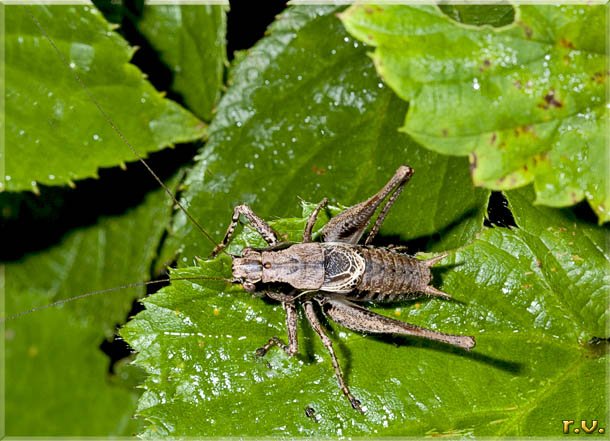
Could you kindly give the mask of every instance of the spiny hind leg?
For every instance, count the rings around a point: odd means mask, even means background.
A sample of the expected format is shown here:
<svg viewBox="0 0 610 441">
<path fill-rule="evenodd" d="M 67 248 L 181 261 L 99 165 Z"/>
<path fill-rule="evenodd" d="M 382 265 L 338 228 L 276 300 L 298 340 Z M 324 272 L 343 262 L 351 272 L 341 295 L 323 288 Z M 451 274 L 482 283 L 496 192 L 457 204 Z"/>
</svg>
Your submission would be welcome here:
<svg viewBox="0 0 610 441">
<path fill-rule="evenodd" d="M 303 235 L 302 243 L 307 243 L 312 242 L 312 231 L 320 211 L 326 206 L 328 202 L 328 198 L 324 198 L 318 205 L 310 215 L 307 222 Z"/>
<path fill-rule="evenodd" d="M 365 241 L 364 245 L 369 245 L 372 241 L 378 232 L 389 211 L 413 173 L 413 169 L 409 167 L 407 169 L 403 170 L 398 179 L 396 185 L 395 190 L 390 196 L 386 202 L 382 210 L 377 218 L 373 227 L 367 237 Z"/>
<path fill-rule="evenodd" d="M 397 245 L 391 244 L 386 247 L 390 250 L 399 253 L 404 253 L 408 252 L 408 246 L 402 245 Z"/>
<path fill-rule="evenodd" d="M 297 314 L 294 302 L 281 302 L 286 312 L 286 322 L 289 344 L 287 345 L 278 337 L 272 337 L 266 345 L 256 350 L 256 357 L 263 357 L 271 347 L 276 346 L 280 347 L 287 355 L 294 356 L 298 351 L 297 324 Z"/>
<path fill-rule="evenodd" d="M 275 231 L 246 204 L 241 204 L 234 208 L 232 219 L 225 235 L 221 243 L 214 248 L 212 255 L 214 257 L 228 245 L 242 214 L 252 226 L 263 238 L 269 245 L 273 245 L 278 244 L 279 240 Z"/>
<path fill-rule="evenodd" d="M 360 406 L 361 406 L 361 402 L 352 395 L 344 380 L 342 371 L 332 345 L 332 342 L 323 329 L 317 317 L 311 300 L 303 303 L 306 316 L 312 327 L 321 339 L 324 345 L 328 351 L 331 357 L 331 361 L 342 391 L 350 402 L 353 408 L 362 413 L 364 413 Z"/>
<path fill-rule="evenodd" d="M 398 195 L 413 173 L 413 169 L 405 164 L 397 169 L 394 175 L 382 189 L 376 194 L 364 201 L 347 209 L 333 218 L 327 223 L 322 231 L 322 237 L 324 242 L 339 242 L 357 244 L 378 208 L 389 195 L 391 195 L 381 212 L 366 242 L 368 244 L 376 234 L 387 213 L 398 196 Z"/>
<path fill-rule="evenodd" d="M 474 337 L 470 336 L 447 334 L 441 332 L 435 331 L 397 320 L 375 313 L 352 303 L 344 299 L 334 298 L 327 296 L 320 296 L 315 299 L 322 306 L 324 313 L 328 315 L 333 321 L 346 328 L 357 332 L 381 334 L 394 334 L 419 337 L 442 342 L 467 350 L 471 350 L 475 345 L 475 341 Z"/>
</svg>

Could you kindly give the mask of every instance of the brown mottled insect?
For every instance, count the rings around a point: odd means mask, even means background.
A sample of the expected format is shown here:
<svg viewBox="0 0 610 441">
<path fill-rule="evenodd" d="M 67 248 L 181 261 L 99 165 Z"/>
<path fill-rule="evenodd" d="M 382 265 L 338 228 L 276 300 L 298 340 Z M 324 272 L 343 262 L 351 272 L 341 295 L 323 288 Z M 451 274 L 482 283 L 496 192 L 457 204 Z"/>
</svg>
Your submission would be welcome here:
<svg viewBox="0 0 610 441">
<path fill-rule="evenodd" d="M 347 209 L 329 221 L 322 230 L 322 242 L 312 242 L 312 230 L 320 210 L 329 202 L 325 197 L 308 218 L 301 243 L 280 242 L 276 232 L 245 204 L 235 207 L 232 219 L 222 243 L 215 248 L 214 256 L 228 245 L 242 214 L 270 246 L 264 249 L 244 248 L 240 256 L 233 256 L 232 271 L 235 283 L 241 283 L 247 291 L 263 290 L 268 297 L 281 302 L 286 312 L 288 344 L 273 336 L 267 344 L 256 351 L 257 356 L 263 356 L 274 344 L 293 357 L 298 352 L 296 305 L 303 304 L 306 317 L 328 351 L 342 391 L 356 410 L 362 411 L 360 402 L 351 393 L 345 381 L 331 341 L 325 333 L 315 313 L 314 304 L 318 304 L 330 319 L 347 328 L 358 332 L 409 335 L 443 342 L 469 350 L 475 346 L 474 337 L 447 334 L 423 328 L 377 314 L 353 303 L 372 301 L 383 303 L 405 300 L 424 294 L 449 298 L 450 296 L 430 285 L 431 277 L 430 267 L 447 255 L 421 260 L 399 253 L 396 248 L 375 248 L 370 245 L 392 205 L 414 172 L 410 166 L 402 165 L 379 192 L 365 201 Z M 375 213 L 386 198 L 388 198 L 363 246 L 358 243 Z M 294 288 L 290 293 L 273 291 L 273 284 L 288 284 Z"/>
<path fill-rule="evenodd" d="M 322 200 L 309 217 L 300 243 L 281 242 L 274 230 L 246 205 L 235 206 L 231 223 L 221 244 L 216 246 L 214 255 L 225 249 L 242 214 L 262 236 L 269 246 L 263 249 L 245 248 L 239 256 L 233 256 L 233 283 L 241 283 L 247 291 L 263 290 L 267 296 L 282 303 L 286 312 L 288 345 L 275 336 L 255 352 L 257 356 L 264 356 L 271 347 L 278 346 L 291 356 L 298 352 L 296 306 L 302 303 L 307 319 L 329 352 L 334 369 L 342 390 L 354 408 L 362 412 L 361 403 L 350 392 L 329 338 L 325 333 L 314 310 L 314 304 L 318 304 L 330 319 L 347 328 L 358 332 L 407 335 L 421 337 L 446 343 L 468 350 L 475 346 L 474 337 L 447 334 L 423 328 L 377 314 L 353 303 L 373 301 L 383 303 L 410 299 L 419 295 L 451 297 L 432 286 L 430 268 L 445 255 L 424 261 L 399 253 L 399 248 L 374 248 L 371 244 L 388 212 L 413 173 L 413 169 L 403 164 L 377 194 L 337 215 L 322 229 L 322 242 L 312 242 L 312 231 L 319 213 L 327 203 L 327 199 Z M 185 209 L 126 139 L 106 114 L 76 72 L 72 69 L 30 12 L 26 9 L 66 66 L 109 124 L 144 165 L 177 205 L 210 241 L 214 242 L 210 236 Z M 119 289 L 111 288 L 66 299 L 1 319 L 0 323 L 28 313 L 77 299 Z M 358 243 L 377 210 L 387 199 L 363 245 Z M 286 283 L 294 288 L 287 293 L 272 288 Z M 131 285 L 135 286 L 160 282 L 154 281 Z"/>
</svg>

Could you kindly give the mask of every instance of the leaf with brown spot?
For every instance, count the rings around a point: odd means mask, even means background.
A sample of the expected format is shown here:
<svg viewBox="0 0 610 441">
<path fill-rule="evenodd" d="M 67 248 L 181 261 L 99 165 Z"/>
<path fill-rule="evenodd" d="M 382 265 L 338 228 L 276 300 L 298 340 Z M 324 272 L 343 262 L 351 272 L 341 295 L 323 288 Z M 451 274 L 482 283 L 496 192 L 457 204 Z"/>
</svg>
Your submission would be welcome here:
<svg viewBox="0 0 610 441">
<path fill-rule="evenodd" d="M 342 15 L 343 23 L 352 35 L 376 47 L 373 57 L 379 74 L 398 95 L 410 103 L 403 130 L 427 148 L 446 154 L 464 156 L 476 151 L 477 165 L 471 168 L 474 184 L 494 189 L 508 189 L 534 182 L 537 203 L 558 207 L 569 206 L 586 198 L 603 223 L 610 219 L 610 179 L 608 160 L 610 156 L 607 57 L 607 5 L 523 5 L 515 7 L 515 21 L 503 27 L 465 25 L 452 20 L 434 5 L 387 5 L 382 13 L 363 14 L 360 5 L 353 6 Z M 523 136 L 523 127 L 531 127 L 535 137 Z M 546 152 L 544 162 L 538 156 Z"/>
</svg>

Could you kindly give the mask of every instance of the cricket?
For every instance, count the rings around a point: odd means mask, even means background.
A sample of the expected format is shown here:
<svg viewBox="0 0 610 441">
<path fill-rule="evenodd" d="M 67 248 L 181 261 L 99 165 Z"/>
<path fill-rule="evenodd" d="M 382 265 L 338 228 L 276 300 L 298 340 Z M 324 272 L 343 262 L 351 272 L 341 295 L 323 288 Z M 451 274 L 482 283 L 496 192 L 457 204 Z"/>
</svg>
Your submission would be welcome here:
<svg viewBox="0 0 610 441">
<path fill-rule="evenodd" d="M 262 249 L 244 248 L 240 256 L 233 256 L 232 273 L 236 283 L 240 283 L 246 291 L 264 290 L 265 295 L 281 303 L 286 313 L 286 326 L 288 334 L 288 345 L 274 335 L 266 345 L 256 351 L 257 356 L 264 356 L 271 347 L 278 346 L 291 357 L 298 352 L 296 305 L 301 304 L 304 309 L 306 318 L 327 349 L 340 387 L 354 409 L 362 412 L 361 402 L 352 395 L 345 381 L 330 339 L 317 318 L 314 303 L 318 305 L 330 319 L 344 327 L 357 332 L 377 334 L 394 334 L 427 338 L 470 350 L 475 346 L 474 337 L 447 334 L 423 328 L 375 313 L 352 302 L 366 302 L 389 303 L 413 298 L 422 294 L 447 298 L 451 296 L 431 286 L 430 267 L 447 255 L 443 255 L 423 261 L 389 248 L 376 248 L 371 244 L 389 210 L 412 175 L 414 169 L 404 164 L 377 194 L 332 218 L 322 229 L 322 242 L 312 242 L 312 230 L 320 210 L 329 202 L 325 197 L 308 218 L 301 243 L 288 243 L 279 241 L 277 233 L 245 204 L 235 207 L 233 217 L 223 240 L 214 250 L 214 256 L 227 246 L 242 215 L 270 246 Z M 376 212 L 384 201 L 386 201 L 363 245 L 358 244 Z M 289 292 L 273 291 L 273 284 L 285 284 L 294 288 Z"/>
<path fill-rule="evenodd" d="M 608 178 L 602 171 L 607 152 L 608 58 L 601 36 L 608 8 L 594 4 L 552 5 L 353 4 L 316 2 L 184 2 L 81 0 L 58 5 L 9 1 L 0 11 L 6 26 L 4 115 L 6 149 L 0 146 L 0 209 L 4 236 L 0 264 L 0 328 L 3 334 L 4 429 L 8 437 L 275 438 L 348 438 L 421 437 L 465 438 L 546 436 L 562 432 L 562 418 L 587 422 L 568 431 L 607 433 L 608 292 Z"/>
<path fill-rule="evenodd" d="M 319 319 L 319 309 L 329 319 L 347 329 L 365 334 L 393 334 L 433 340 L 457 347 L 468 351 L 475 347 L 475 337 L 449 334 L 421 327 L 381 315 L 367 309 L 366 305 L 395 303 L 423 296 L 451 299 L 450 295 L 432 286 L 431 267 L 446 257 L 447 253 L 425 260 L 406 254 L 401 246 L 376 247 L 373 242 L 391 208 L 414 173 L 414 169 L 407 165 L 400 166 L 381 189 L 375 194 L 335 216 L 322 228 L 321 241 L 314 242 L 312 232 L 318 216 L 329 202 L 325 197 L 309 216 L 300 242 L 286 242 L 260 217 L 246 203 L 236 206 L 224 238 L 218 244 L 188 211 L 178 198 L 156 174 L 108 116 L 88 88 L 41 28 L 41 32 L 49 41 L 80 87 L 84 89 L 105 120 L 166 192 L 175 204 L 215 247 L 212 256 L 225 253 L 237 226 L 243 219 L 262 236 L 268 246 L 264 248 L 244 248 L 239 255 L 229 254 L 232 259 L 232 283 L 241 285 L 246 292 L 262 294 L 280 303 L 285 312 L 286 320 L 287 342 L 278 336 L 271 336 L 263 346 L 253 350 L 254 357 L 263 357 L 276 345 L 289 356 L 295 356 L 299 350 L 297 336 L 297 308 L 302 307 L 307 320 L 327 350 L 340 389 L 355 410 L 364 414 L 363 403 L 352 394 L 346 381 L 332 342 Z M 118 289 L 111 288 L 106 290 L 84 294 L 40 307 L 5 318 L 1 322 L 19 317 L 24 314 L 77 299 Z M 363 236 L 370 226 L 366 239 L 361 243 Z"/>
</svg>

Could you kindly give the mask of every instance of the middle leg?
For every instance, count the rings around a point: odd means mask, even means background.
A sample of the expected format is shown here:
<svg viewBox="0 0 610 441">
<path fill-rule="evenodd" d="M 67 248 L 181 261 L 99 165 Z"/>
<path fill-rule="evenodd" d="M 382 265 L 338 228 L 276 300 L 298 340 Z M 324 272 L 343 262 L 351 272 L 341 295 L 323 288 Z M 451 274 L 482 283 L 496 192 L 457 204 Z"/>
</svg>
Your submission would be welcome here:
<svg viewBox="0 0 610 441">
<path fill-rule="evenodd" d="M 271 347 L 275 345 L 281 348 L 288 356 L 294 356 L 298 351 L 297 324 L 297 314 L 294 302 L 281 302 L 286 312 L 286 321 L 289 344 L 287 345 L 278 337 L 272 337 L 266 345 L 256 350 L 256 357 L 263 357 Z"/>
<path fill-rule="evenodd" d="M 350 402 L 353 408 L 362 413 L 364 413 L 360 406 L 361 402 L 352 395 L 344 380 L 342 371 L 332 345 L 332 342 L 323 329 L 317 317 L 311 300 L 310 300 L 303 303 L 306 316 L 312 327 L 321 339 L 324 345 L 331 356 L 331 360 L 335 373 L 340 385 L 341 389 Z"/>
<path fill-rule="evenodd" d="M 312 231 L 320 211 L 326 206 L 328 202 L 328 198 L 325 197 L 318 205 L 310 215 L 307 222 L 305 230 L 304 230 L 302 243 L 307 243 L 312 242 Z"/>
</svg>

